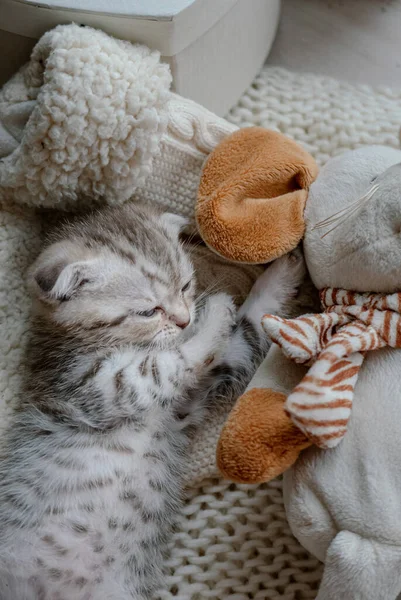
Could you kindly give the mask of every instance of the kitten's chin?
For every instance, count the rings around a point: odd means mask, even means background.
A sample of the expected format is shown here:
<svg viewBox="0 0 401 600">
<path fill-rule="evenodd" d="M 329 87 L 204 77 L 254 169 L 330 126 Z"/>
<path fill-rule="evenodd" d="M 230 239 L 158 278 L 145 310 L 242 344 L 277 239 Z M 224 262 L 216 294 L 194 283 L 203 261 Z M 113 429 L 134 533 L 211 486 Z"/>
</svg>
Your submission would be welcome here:
<svg viewBox="0 0 401 600">
<path fill-rule="evenodd" d="M 166 349 L 175 345 L 177 339 L 183 331 L 178 328 L 171 328 L 171 329 L 159 331 L 154 337 L 152 341 L 152 344 L 161 349 Z"/>
</svg>

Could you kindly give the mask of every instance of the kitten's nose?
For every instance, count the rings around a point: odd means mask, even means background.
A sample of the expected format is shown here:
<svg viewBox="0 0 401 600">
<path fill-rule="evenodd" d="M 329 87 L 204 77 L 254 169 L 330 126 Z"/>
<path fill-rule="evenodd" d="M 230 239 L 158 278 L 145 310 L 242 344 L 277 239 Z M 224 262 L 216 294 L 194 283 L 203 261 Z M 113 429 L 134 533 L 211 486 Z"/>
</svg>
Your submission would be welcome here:
<svg viewBox="0 0 401 600">
<path fill-rule="evenodd" d="M 189 325 L 190 321 L 189 317 L 185 320 L 182 319 L 178 317 L 173 317 L 172 319 L 177 326 L 182 329 L 184 329 Z"/>
<path fill-rule="evenodd" d="M 171 314 L 170 318 L 179 328 L 184 329 L 189 325 L 190 321 L 190 316 L 188 312 L 187 313 L 178 315 L 179 314 Z"/>
</svg>

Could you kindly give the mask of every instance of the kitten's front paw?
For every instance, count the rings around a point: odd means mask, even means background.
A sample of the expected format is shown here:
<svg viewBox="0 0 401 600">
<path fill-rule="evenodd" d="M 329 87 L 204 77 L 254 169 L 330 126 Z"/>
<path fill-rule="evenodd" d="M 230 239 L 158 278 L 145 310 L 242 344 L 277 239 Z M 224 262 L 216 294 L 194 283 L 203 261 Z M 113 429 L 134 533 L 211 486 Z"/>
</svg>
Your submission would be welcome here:
<svg viewBox="0 0 401 600">
<path fill-rule="evenodd" d="M 271 266 L 261 275 L 255 284 L 255 291 L 261 296 L 265 295 L 275 298 L 280 304 L 295 296 L 306 275 L 306 268 L 302 252 L 297 248 L 291 252 L 275 260 Z"/>
<path fill-rule="evenodd" d="M 203 366 L 212 367 L 218 361 L 222 353 L 226 350 L 228 342 L 231 337 L 236 315 L 236 309 L 232 299 L 228 294 L 220 293 L 209 297 L 206 303 L 202 318 L 199 324 L 199 332 L 208 348 L 208 355 Z"/>
<path fill-rule="evenodd" d="M 288 254 L 276 259 L 256 281 L 247 299 L 239 311 L 239 316 L 246 316 L 254 322 L 259 323 L 263 315 L 268 313 L 285 315 L 291 307 L 291 301 L 297 294 L 306 274 L 306 269 L 302 253 L 298 248 Z"/>
<path fill-rule="evenodd" d="M 225 293 L 219 293 L 209 297 L 206 304 L 205 311 L 207 315 L 208 324 L 212 327 L 216 334 L 222 337 L 228 337 L 231 333 L 232 328 L 235 322 L 236 314 L 236 308 L 234 303 L 232 297 Z"/>
<path fill-rule="evenodd" d="M 202 373 L 204 369 L 209 370 L 215 366 L 226 349 L 235 323 L 236 309 L 232 299 L 228 294 L 220 293 L 208 297 L 205 303 L 204 307 L 197 324 L 197 332 L 196 337 L 199 351 L 198 356 L 205 356 L 201 360 L 200 367 Z"/>
<path fill-rule="evenodd" d="M 285 277 L 289 288 L 296 292 L 304 281 L 306 274 L 306 267 L 303 254 L 299 247 L 294 249 L 294 250 L 276 261 L 280 263 L 278 268 L 282 270 L 282 277 Z"/>
</svg>

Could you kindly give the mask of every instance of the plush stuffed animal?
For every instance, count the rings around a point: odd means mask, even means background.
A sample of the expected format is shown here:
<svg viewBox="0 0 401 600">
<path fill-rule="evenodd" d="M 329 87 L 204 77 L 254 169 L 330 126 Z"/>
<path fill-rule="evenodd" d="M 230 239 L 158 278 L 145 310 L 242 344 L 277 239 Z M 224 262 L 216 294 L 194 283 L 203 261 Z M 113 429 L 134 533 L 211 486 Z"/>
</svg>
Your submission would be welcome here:
<svg viewBox="0 0 401 600">
<path fill-rule="evenodd" d="M 245 394 L 234 408 L 222 433 L 218 450 L 218 462 L 223 472 L 233 479 L 250 482 L 267 479 L 283 471 L 299 458 L 284 476 L 285 505 L 291 529 L 304 547 L 326 564 L 318 600 L 394 600 L 401 592 L 401 470 L 399 443 L 401 436 L 401 317 L 401 150 L 375 146 L 351 151 L 329 161 L 311 186 L 305 211 L 304 252 L 308 269 L 316 287 L 321 290 L 325 314 L 289 321 L 266 318 L 266 328 L 280 345 L 274 344 Z"/>
</svg>

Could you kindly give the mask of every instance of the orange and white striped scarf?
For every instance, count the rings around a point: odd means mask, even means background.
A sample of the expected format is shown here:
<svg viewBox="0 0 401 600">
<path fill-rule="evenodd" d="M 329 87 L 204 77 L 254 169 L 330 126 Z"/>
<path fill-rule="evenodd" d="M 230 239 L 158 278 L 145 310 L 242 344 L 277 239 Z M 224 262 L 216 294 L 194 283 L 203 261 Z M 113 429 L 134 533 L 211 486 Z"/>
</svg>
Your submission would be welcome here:
<svg viewBox="0 0 401 600">
<path fill-rule="evenodd" d="M 344 290 L 327 288 L 321 292 L 321 300 L 324 310 L 321 314 L 308 315 L 293 319 L 284 319 L 271 315 L 265 315 L 263 319 L 263 327 L 274 342 L 280 346 L 285 355 L 299 364 L 312 365 L 307 374 L 288 397 L 286 403 L 286 410 L 294 422 L 314 444 L 322 448 L 333 448 L 339 443 L 346 432 L 351 410 L 354 391 L 358 376 L 366 351 L 373 350 L 387 346 L 394 348 L 401 348 L 401 292 L 389 295 L 373 294 L 360 294 Z"/>
</svg>

